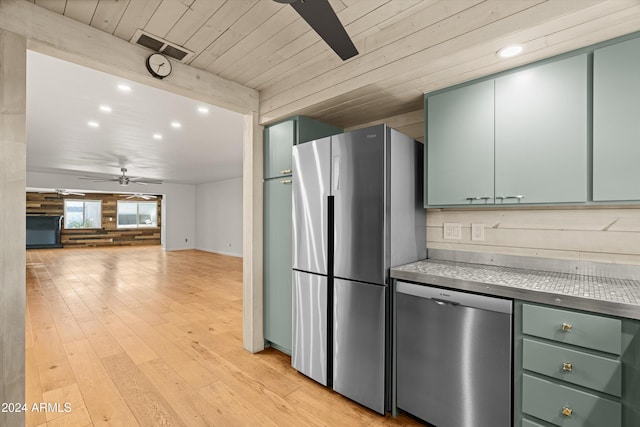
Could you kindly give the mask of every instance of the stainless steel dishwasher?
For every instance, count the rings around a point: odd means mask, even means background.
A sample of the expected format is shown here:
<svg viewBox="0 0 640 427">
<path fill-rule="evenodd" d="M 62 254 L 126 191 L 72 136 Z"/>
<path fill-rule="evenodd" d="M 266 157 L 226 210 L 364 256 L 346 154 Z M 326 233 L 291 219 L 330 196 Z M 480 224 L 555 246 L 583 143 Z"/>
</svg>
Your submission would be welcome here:
<svg viewBox="0 0 640 427">
<path fill-rule="evenodd" d="M 397 407 L 437 427 L 506 427 L 512 425 L 512 301 L 412 283 L 398 282 L 396 287 L 397 351 Z"/>
</svg>

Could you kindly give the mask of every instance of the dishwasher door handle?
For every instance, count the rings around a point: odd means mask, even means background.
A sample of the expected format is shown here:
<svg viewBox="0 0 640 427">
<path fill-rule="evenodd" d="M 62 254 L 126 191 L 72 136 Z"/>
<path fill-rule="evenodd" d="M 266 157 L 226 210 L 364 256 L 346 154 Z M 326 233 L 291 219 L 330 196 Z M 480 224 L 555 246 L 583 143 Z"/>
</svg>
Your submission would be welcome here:
<svg viewBox="0 0 640 427">
<path fill-rule="evenodd" d="M 483 295 L 436 287 L 425 284 L 419 284 L 401 281 L 396 281 L 396 292 L 428 300 L 433 300 L 437 302 L 441 305 L 444 303 L 478 309 L 512 314 L 512 300 L 495 297 L 491 297 Z"/>
<path fill-rule="evenodd" d="M 435 298 L 431 298 L 436 304 L 441 305 L 456 306 L 460 306 L 460 304 L 459 302 L 444 300 Z"/>
</svg>

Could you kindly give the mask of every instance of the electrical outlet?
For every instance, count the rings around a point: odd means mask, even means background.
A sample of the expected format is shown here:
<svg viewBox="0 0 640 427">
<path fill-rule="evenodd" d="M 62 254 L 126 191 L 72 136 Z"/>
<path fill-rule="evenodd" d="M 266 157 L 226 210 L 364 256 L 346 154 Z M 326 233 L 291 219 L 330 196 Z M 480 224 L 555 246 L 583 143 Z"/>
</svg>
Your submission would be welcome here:
<svg viewBox="0 0 640 427">
<path fill-rule="evenodd" d="M 461 224 L 459 223 L 444 223 L 444 239 L 455 240 L 460 240 L 461 238 Z"/>
<path fill-rule="evenodd" d="M 484 224 L 476 223 L 472 224 L 471 225 L 471 240 L 481 241 L 485 241 L 484 228 Z"/>
</svg>

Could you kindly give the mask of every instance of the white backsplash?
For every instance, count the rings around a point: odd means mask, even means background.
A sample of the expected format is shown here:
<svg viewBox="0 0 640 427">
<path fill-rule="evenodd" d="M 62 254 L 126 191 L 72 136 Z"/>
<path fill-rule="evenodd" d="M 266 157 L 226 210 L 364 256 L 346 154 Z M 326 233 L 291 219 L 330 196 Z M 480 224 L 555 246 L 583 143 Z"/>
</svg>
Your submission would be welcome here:
<svg viewBox="0 0 640 427">
<path fill-rule="evenodd" d="M 611 263 L 640 265 L 640 206 L 628 206 L 612 207 L 556 207 L 493 209 L 427 209 L 427 248 L 490 253 Z M 462 231 L 460 240 L 445 240 L 443 227 L 445 223 L 461 223 Z M 484 224 L 484 241 L 471 240 L 471 223 Z"/>
</svg>

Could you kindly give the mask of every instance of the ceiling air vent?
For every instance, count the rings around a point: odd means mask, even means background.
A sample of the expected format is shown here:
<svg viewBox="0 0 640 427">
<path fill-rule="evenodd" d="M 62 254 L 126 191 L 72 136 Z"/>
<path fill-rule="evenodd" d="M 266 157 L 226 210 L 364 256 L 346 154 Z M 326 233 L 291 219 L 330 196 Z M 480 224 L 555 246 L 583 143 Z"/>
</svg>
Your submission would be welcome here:
<svg viewBox="0 0 640 427">
<path fill-rule="evenodd" d="M 185 63 L 193 56 L 194 52 L 177 45 L 140 29 L 138 29 L 130 41 L 155 51 L 164 53 L 165 55 Z"/>
</svg>

